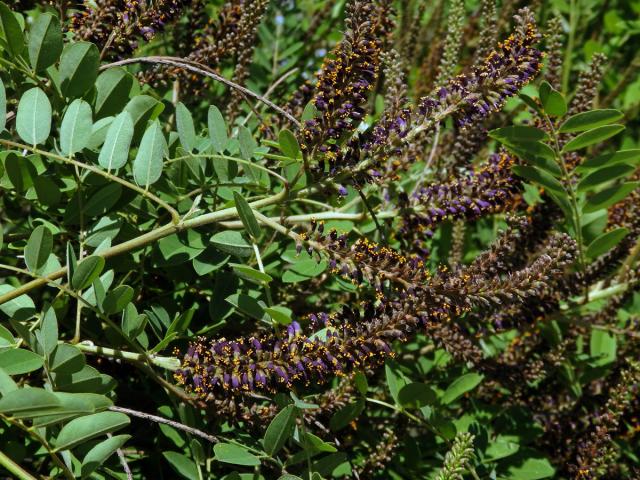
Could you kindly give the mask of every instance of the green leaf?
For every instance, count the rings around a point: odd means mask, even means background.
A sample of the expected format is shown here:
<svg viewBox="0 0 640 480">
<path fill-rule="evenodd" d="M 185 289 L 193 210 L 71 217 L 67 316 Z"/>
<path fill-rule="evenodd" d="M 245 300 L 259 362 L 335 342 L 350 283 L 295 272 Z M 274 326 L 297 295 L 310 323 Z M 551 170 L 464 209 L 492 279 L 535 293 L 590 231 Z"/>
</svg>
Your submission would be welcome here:
<svg viewBox="0 0 640 480">
<path fill-rule="evenodd" d="M 613 165 L 599 169 L 590 173 L 579 182 L 577 189 L 578 192 L 586 191 L 603 184 L 619 178 L 628 176 L 636 170 L 636 167 L 623 163 L 618 163 Z"/>
<path fill-rule="evenodd" d="M 40 388 L 21 388 L 4 394 L 0 401 L 0 413 L 4 414 L 13 415 L 33 414 L 39 412 L 50 411 L 61 406 L 60 401 L 53 393 Z"/>
<path fill-rule="evenodd" d="M 63 39 L 62 32 L 58 18 L 54 16 L 50 13 L 46 12 L 37 16 L 30 30 L 28 47 L 30 63 L 35 72 L 39 72 L 44 70 L 55 63 L 60 56 L 63 49 Z"/>
<path fill-rule="evenodd" d="M 134 131 L 133 121 L 129 112 L 123 111 L 114 119 L 109 128 L 98 158 L 98 164 L 109 171 L 123 167 L 127 162 Z"/>
<path fill-rule="evenodd" d="M 134 178 L 139 185 L 147 188 L 152 184 L 159 180 L 162 174 L 164 155 L 168 148 L 166 142 L 160 123 L 156 119 L 145 132 L 133 164 L 133 172 Z"/>
<path fill-rule="evenodd" d="M 68 107 L 61 124 L 60 133 L 60 143 L 61 151 L 64 155 L 69 156 L 81 151 L 87 144 L 91 135 L 93 122 L 91 108 L 88 103 L 80 99 L 76 99 Z"/>
<path fill-rule="evenodd" d="M 121 312 L 133 300 L 134 294 L 134 289 L 127 285 L 120 285 L 108 293 L 102 304 L 103 309 L 105 314 L 109 315 Z"/>
<path fill-rule="evenodd" d="M 236 274 L 240 277 L 244 279 L 260 285 L 270 283 L 273 279 L 269 274 L 264 273 L 245 265 L 241 264 L 230 263 L 229 266 L 231 266 Z"/>
<path fill-rule="evenodd" d="M 498 436 L 498 440 L 490 444 L 485 451 L 485 462 L 493 462 L 500 459 L 513 455 L 517 453 L 520 447 L 518 443 L 513 442 L 509 441 L 500 441 Z"/>
<path fill-rule="evenodd" d="M 34 87 L 23 94 L 18 105 L 16 120 L 16 129 L 18 134 L 22 140 L 31 145 L 36 145 L 45 142 L 49 135 L 51 130 L 52 108 L 48 98 L 44 92 L 38 87 Z"/>
<path fill-rule="evenodd" d="M 250 206 L 241 194 L 235 191 L 233 192 L 234 200 L 238 214 L 248 234 L 255 240 L 259 238 L 261 234 L 261 229 Z"/>
<path fill-rule="evenodd" d="M 627 195 L 640 186 L 640 182 L 627 182 L 622 184 L 609 187 L 600 192 L 597 193 L 588 199 L 583 209 L 583 213 L 591 213 L 601 209 L 607 208 L 612 205 L 624 199 Z"/>
<path fill-rule="evenodd" d="M 13 12 L 9 9 L 5 3 L 0 2 L 0 23 L 8 46 L 8 50 L 13 57 L 16 57 L 21 54 L 24 49 L 25 43 L 23 32 L 17 19 Z"/>
<path fill-rule="evenodd" d="M 618 121 L 625 116 L 620 111 L 612 109 L 603 109 L 601 110 L 593 110 L 576 114 L 568 118 L 559 129 L 559 133 L 575 133 L 584 131 L 611 124 Z"/>
<path fill-rule="evenodd" d="M 24 320 L 35 313 L 35 305 L 32 299 L 28 295 L 24 294 L 0 305 L 0 310 L 6 315 L 11 318 L 19 320 Z M 0 295 L 15 290 L 15 287 L 5 284 L 0 286 Z"/>
<path fill-rule="evenodd" d="M 129 94 L 132 88 L 134 80 L 133 76 L 122 68 L 109 68 L 98 76 L 95 84 L 96 90 L 96 97 L 94 105 L 96 118 L 103 118 L 121 113 L 129 100 Z"/>
<path fill-rule="evenodd" d="M 130 100 L 126 105 L 125 110 L 130 113 L 134 124 L 134 142 L 138 142 L 141 138 L 147 126 L 148 121 L 156 118 L 164 109 L 164 105 L 151 96 L 145 95 L 137 95 Z"/>
<path fill-rule="evenodd" d="M 552 116 L 562 116 L 566 114 L 567 110 L 567 104 L 562 94 L 545 82 L 549 89 L 543 89 L 541 86 L 540 92 L 541 102 L 545 112 Z"/>
<path fill-rule="evenodd" d="M 257 144 L 251 132 L 247 127 L 241 126 L 238 130 L 238 137 L 240 149 L 241 157 L 245 160 L 251 160 L 257 148 Z"/>
<path fill-rule="evenodd" d="M 49 228 L 43 225 L 40 225 L 34 229 L 28 240 L 24 250 L 24 256 L 27 267 L 31 272 L 37 272 L 45 266 L 52 252 L 53 246 L 53 236 Z"/>
<path fill-rule="evenodd" d="M 387 386 L 391 395 L 395 402 L 395 403 L 399 404 L 399 393 L 402 388 L 409 383 L 404 376 L 400 374 L 398 366 L 395 362 L 388 360 L 385 365 L 385 373 Z"/>
<path fill-rule="evenodd" d="M 63 427 L 57 437 L 54 443 L 56 450 L 65 450 L 70 449 L 91 439 L 100 436 L 116 431 L 130 424 L 130 420 L 127 415 L 119 412 L 104 411 L 74 419 Z"/>
<path fill-rule="evenodd" d="M 287 129 L 284 129 L 280 131 L 278 139 L 281 152 L 286 156 L 293 159 L 297 159 L 300 154 L 300 147 L 297 139 L 291 131 Z"/>
<path fill-rule="evenodd" d="M 619 125 L 607 125 L 595 128 L 582 133 L 565 145 L 562 150 L 563 153 L 578 150 L 599 143 L 616 135 L 625 129 L 624 125 Z"/>
<path fill-rule="evenodd" d="M 511 126 L 495 129 L 489 132 L 490 137 L 506 145 L 517 145 L 522 142 L 543 141 L 548 139 L 546 132 L 535 127 L 527 126 Z"/>
<path fill-rule="evenodd" d="M 594 239 L 588 247 L 586 254 L 591 258 L 596 258 L 605 253 L 622 241 L 627 236 L 629 232 L 628 228 L 617 228 L 607 232 L 606 232 Z"/>
<path fill-rule="evenodd" d="M 9 392 L 18 391 L 18 386 L 8 374 L 0 367 L 0 397 L 5 397 Z"/>
<path fill-rule="evenodd" d="M 0 133 L 4 131 L 6 126 L 7 105 L 6 98 L 6 90 L 2 79 L 0 79 Z M 0 167 L 0 175 L 2 172 L 2 167 Z"/>
<path fill-rule="evenodd" d="M 191 152 L 195 148 L 196 140 L 196 136 L 194 124 L 192 116 L 190 112 L 182 102 L 179 102 L 176 107 L 176 124 L 181 144 L 187 152 Z"/>
<path fill-rule="evenodd" d="M 506 478 L 509 480 L 537 480 L 554 476 L 555 470 L 551 465 L 547 459 L 541 458 L 526 458 L 523 462 L 509 468 Z"/>
<path fill-rule="evenodd" d="M 221 462 L 237 465 L 250 466 L 256 466 L 260 465 L 260 460 L 246 449 L 238 445 L 226 443 L 218 443 L 213 446 L 215 457 L 215 459 Z"/>
<path fill-rule="evenodd" d="M 528 95 L 523 93 L 521 93 L 518 95 L 521 100 L 536 112 L 540 114 L 542 113 L 542 111 L 539 104 L 537 103 L 535 99 Z"/>
<path fill-rule="evenodd" d="M 601 366 L 612 363 L 616 360 L 617 352 L 617 340 L 615 335 L 610 332 L 598 329 L 592 329 L 590 340 L 590 354 L 592 358 L 596 359 L 596 365 Z"/>
<path fill-rule="evenodd" d="M 336 432 L 346 427 L 351 421 L 355 419 L 364 411 L 365 403 L 365 399 L 361 397 L 339 409 L 331 418 L 329 422 L 329 426 L 332 431 Z"/>
<path fill-rule="evenodd" d="M 228 230 L 230 231 L 217 232 L 211 239 L 211 244 L 221 251 L 239 257 L 249 257 L 253 251 L 251 246 L 245 241 L 240 232 Z"/>
<path fill-rule="evenodd" d="M 58 323 L 55 311 L 50 305 L 43 314 L 39 332 L 40 334 L 38 339 L 47 359 L 56 348 L 58 343 Z"/>
<path fill-rule="evenodd" d="M 467 392 L 472 390 L 480 384 L 484 377 L 476 373 L 470 373 L 461 376 L 455 380 L 448 386 L 441 399 L 441 403 L 445 405 L 449 404 L 456 400 Z"/>
<path fill-rule="evenodd" d="M 291 436 L 295 427 L 298 410 L 294 405 L 288 405 L 276 415 L 269 425 L 265 433 L 263 441 L 263 445 L 266 453 L 273 456 L 283 447 L 285 443 Z"/>
<path fill-rule="evenodd" d="M 555 178 L 547 172 L 536 167 L 515 165 L 511 168 L 517 175 L 542 186 L 556 193 L 564 194 L 565 191 L 561 183 Z"/>
<path fill-rule="evenodd" d="M 105 264 L 105 259 L 102 257 L 93 255 L 95 256 L 90 256 L 82 260 L 77 266 L 76 270 L 73 275 L 71 283 L 74 290 L 83 290 L 92 284 L 95 279 L 99 276 L 103 269 Z"/>
<path fill-rule="evenodd" d="M 25 349 L 19 348 L 0 351 L 0 366 L 8 375 L 19 375 L 31 372 L 40 369 L 44 363 L 43 357 Z"/>
<path fill-rule="evenodd" d="M 219 153 L 223 152 L 228 142 L 227 129 L 225 121 L 219 109 L 214 105 L 210 105 L 208 112 L 208 126 L 210 139 L 214 150 Z"/>
<path fill-rule="evenodd" d="M 89 450 L 82 461 L 81 472 L 81 478 L 85 478 L 95 471 L 100 466 L 112 455 L 126 443 L 131 437 L 130 435 L 117 435 L 107 439 L 99 443 Z"/>
<path fill-rule="evenodd" d="M 198 470 L 195 463 L 185 455 L 178 452 L 171 451 L 163 452 L 162 453 L 165 458 L 179 475 L 189 480 L 196 479 L 198 478 Z"/>
<path fill-rule="evenodd" d="M 85 358 L 81 351 L 75 346 L 64 343 L 59 343 L 50 357 L 49 362 L 49 368 L 52 372 L 66 374 L 72 374 L 81 371 L 85 365 Z"/>
<path fill-rule="evenodd" d="M 556 160 L 554 151 L 547 145 L 538 141 L 523 141 L 507 146 L 507 149 L 533 166 L 537 167 L 548 172 L 557 177 L 562 176 L 562 170 Z"/>
<path fill-rule="evenodd" d="M 623 150 L 612 153 L 603 154 L 591 159 L 587 160 L 578 167 L 580 169 L 586 169 L 597 168 L 605 165 L 609 165 L 620 162 L 623 162 L 634 165 L 640 161 L 640 149 L 631 149 L 629 150 Z"/>
<path fill-rule="evenodd" d="M 8 347 L 12 347 L 16 344 L 16 340 L 8 329 L 0 324 L 0 348 Z"/>
<path fill-rule="evenodd" d="M 61 89 L 63 94 L 68 97 L 78 97 L 83 95 L 87 90 L 93 86 L 97 78 L 100 59 L 100 55 L 98 49 L 94 44 L 86 42 L 78 42 L 67 45 L 63 50 L 59 66 Z"/>
<path fill-rule="evenodd" d="M 403 407 L 420 408 L 435 403 L 436 399 L 436 395 L 432 388 L 425 384 L 413 382 L 415 383 L 410 383 L 401 388 L 398 394 L 398 401 Z"/>
<path fill-rule="evenodd" d="M 224 300 L 232 305 L 242 313 L 257 320 L 262 320 L 264 316 L 264 311 L 262 307 L 255 298 L 245 294 L 234 294 L 229 296 Z"/>
<path fill-rule="evenodd" d="M 264 310 L 272 319 L 272 320 L 281 325 L 287 325 L 291 324 L 292 320 L 291 315 L 292 314 L 291 310 L 285 307 L 279 306 L 275 306 L 268 308 L 264 308 Z"/>
</svg>

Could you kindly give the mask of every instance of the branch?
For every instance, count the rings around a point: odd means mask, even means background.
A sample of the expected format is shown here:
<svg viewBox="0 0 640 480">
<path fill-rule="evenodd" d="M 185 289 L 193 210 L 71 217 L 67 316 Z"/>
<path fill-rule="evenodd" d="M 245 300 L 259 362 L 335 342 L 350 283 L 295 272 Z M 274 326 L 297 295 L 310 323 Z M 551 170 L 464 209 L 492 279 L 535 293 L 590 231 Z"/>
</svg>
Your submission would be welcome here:
<svg viewBox="0 0 640 480">
<path fill-rule="evenodd" d="M 182 221 L 178 224 L 170 223 L 157 228 L 130 240 L 113 246 L 101 252 L 100 256 L 106 259 L 146 246 L 175 233 L 237 217 L 238 213 L 236 207 L 231 207 L 222 210 L 202 215 L 192 219 Z M 63 267 L 45 277 L 35 279 L 0 296 L 0 305 L 5 303 L 31 291 L 63 277 L 67 274 L 67 268 Z M 288 191 L 284 190 L 275 195 L 250 203 L 252 210 L 278 203 L 286 197 Z"/>
<path fill-rule="evenodd" d="M 28 150 L 34 153 L 60 161 L 95 173 L 109 180 L 120 184 L 136 192 L 161 206 L 171 214 L 172 220 L 177 224 L 180 220 L 180 215 L 174 208 L 155 195 L 142 188 L 119 177 L 94 166 L 90 165 L 68 158 L 63 157 L 34 147 L 8 140 L 0 139 L 0 144 L 24 150 Z"/>
<path fill-rule="evenodd" d="M 123 413 L 150 421 L 171 426 L 175 428 L 186 432 L 204 439 L 212 443 L 216 443 L 220 441 L 214 436 L 197 429 L 166 418 L 122 407 L 112 406 L 109 410 Z"/>
<path fill-rule="evenodd" d="M 266 98 L 240 85 L 221 76 L 205 65 L 178 57 L 164 56 L 147 56 L 120 60 L 100 67 L 100 70 L 121 66 L 140 63 L 167 65 L 173 66 L 209 77 L 258 100 L 283 115 L 299 129 L 302 127 L 301 123 L 289 113 Z"/>
</svg>

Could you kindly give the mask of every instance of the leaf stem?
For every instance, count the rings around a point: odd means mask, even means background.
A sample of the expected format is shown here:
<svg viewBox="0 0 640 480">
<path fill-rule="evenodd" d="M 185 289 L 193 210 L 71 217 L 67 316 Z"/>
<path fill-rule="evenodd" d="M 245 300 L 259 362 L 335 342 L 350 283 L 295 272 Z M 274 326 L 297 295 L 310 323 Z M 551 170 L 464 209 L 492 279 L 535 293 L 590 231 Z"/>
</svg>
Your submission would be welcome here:
<svg viewBox="0 0 640 480">
<path fill-rule="evenodd" d="M 42 150 L 35 147 L 8 140 L 0 139 L 0 143 L 10 147 L 29 150 L 34 153 L 66 163 L 90 171 L 132 190 L 146 198 L 156 203 L 163 208 L 167 210 L 170 214 L 174 223 L 178 223 L 180 219 L 179 213 L 167 203 L 155 195 L 140 187 L 119 177 L 94 166 L 86 164 L 70 158 L 65 157 Z"/>
<path fill-rule="evenodd" d="M 7 456 L 4 452 L 0 451 L 0 464 L 8 471 L 14 475 L 20 480 L 36 480 L 36 478 L 14 462 L 11 458 Z"/>
<path fill-rule="evenodd" d="M 164 225 L 125 242 L 113 246 L 101 252 L 100 256 L 106 259 L 146 246 L 168 236 L 178 232 L 219 222 L 238 217 L 235 206 L 224 209 L 199 216 L 195 218 L 181 221 L 177 224 L 171 223 Z M 67 266 L 50 273 L 47 277 L 39 277 L 0 296 L 0 305 L 5 303 L 31 291 L 61 278 L 67 274 Z M 283 200 L 287 195 L 287 191 L 283 190 L 275 195 L 250 203 L 251 208 L 256 209 L 275 204 Z"/>
</svg>

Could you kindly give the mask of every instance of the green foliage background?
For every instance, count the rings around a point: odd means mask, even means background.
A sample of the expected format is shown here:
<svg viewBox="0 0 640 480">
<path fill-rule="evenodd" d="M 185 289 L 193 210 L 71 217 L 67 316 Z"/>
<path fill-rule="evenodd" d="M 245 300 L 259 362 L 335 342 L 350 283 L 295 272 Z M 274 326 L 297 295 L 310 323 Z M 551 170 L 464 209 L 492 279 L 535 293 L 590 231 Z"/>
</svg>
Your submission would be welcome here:
<svg viewBox="0 0 640 480">
<path fill-rule="evenodd" d="M 324 219 L 324 230 L 345 231 L 351 244 L 363 237 L 404 250 L 398 210 L 390 207 L 383 196 L 388 186 L 350 184 L 309 170 L 295 123 L 287 120 L 282 110 L 305 81 L 311 81 L 345 31 L 345 2 L 269 1 L 254 38 L 233 45 L 235 51 L 203 74 L 166 60 L 130 61 L 133 57 L 184 57 L 206 39 L 200 16 L 237 27 L 222 2 L 146 2 L 148 11 L 166 9 L 166 28 L 148 40 L 115 28 L 107 46 L 80 39 L 77 1 L 0 3 L 0 372 L 0 476 L 11 478 L 185 478 L 189 479 L 456 478 L 530 480 L 545 478 L 636 478 L 640 474 L 637 321 L 640 299 L 634 294 L 637 245 L 612 276 L 588 286 L 581 298 L 562 298 L 557 312 L 532 326 L 495 331 L 488 326 L 467 331 L 487 358 L 499 357 L 532 334 L 544 339 L 533 359 L 545 358 L 552 366 L 527 386 L 532 399 L 547 379 L 559 387 L 556 397 L 537 397 L 542 411 L 532 412 L 528 402 L 421 333 L 393 346 L 395 356 L 382 366 L 327 380 L 327 386 L 299 385 L 281 392 L 203 399 L 182 388 L 174 377 L 189 343 L 201 336 L 234 338 L 257 333 L 285 332 L 293 320 L 307 326 L 309 314 L 354 309 L 373 297 L 371 285 L 358 285 L 331 269 L 328 257 L 308 250 L 299 236 L 317 219 Z M 493 119 L 492 130 L 478 158 L 504 147 L 525 160 L 512 169 L 524 184 L 524 209 L 546 202 L 561 209 L 555 230 L 569 233 L 579 244 L 578 270 L 599 261 L 632 232 L 626 227 L 607 229 L 607 210 L 637 190 L 640 89 L 640 0 L 543 0 L 531 3 L 506 0 L 496 5 L 497 39 L 507 38 L 517 7 L 530 6 L 543 32 L 552 16 L 561 19 L 562 49 L 547 52 L 545 71 Z M 483 2 L 411 1 L 395 1 L 397 26 L 392 41 L 401 52 L 412 39 L 411 57 L 404 59 L 411 99 L 435 89 L 437 65 L 450 76 L 468 70 L 482 41 Z M 493 242 L 505 225 L 504 213 L 468 222 L 462 236 L 462 263 L 470 263 Z M 597 53 L 606 54 L 607 63 L 587 115 L 567 121 L 567 108 L 584 73 Z M 587 461 L 561 455 L 588 440 L 592 426 L 611 410 L 610 397 L 624 405 L 602 450 L 581 450 Z M 429 243 L 431 270 L 449 263 L 456 223 L 445 221 Z M 414 162 L 395 181 L 393 189 L 409 191 L 423 172 L 430 151 L 423 144 Z M 565 409 L 576 413 L 563 428 L 562 445 L 547 441 L 545 415 Z M 382 117 L 386 83 L 380 82 L 371 96 L 362 131 Z M 601 325 L 586 325 L 611 297 L 627 290 L 631 293 Z M 241 56 L 248 51 L 241 96 L 216 76 L 236 82 Z M 545 78 L 554 61 L 561 69 L 560 85 L 553 88 Z M 583 166 L 569 172 L 570 152 L 579 152 Z M 465 41 L 453 47 L 445 42 L 456 27 Z M 99 1 L 96 9 L 123 9 L 122 2 Z M 314 111 L 306 101 L 296 121 L 312 118 Z M 562 147 L 553 141 L 568 133 L 581 135 Z M 455 7 L 463 9 L 459 27 L 451 24 Z M 448 119 L 441 126 L 455 138 L 458 130 Z M 452 65 L 441 59 L 442 52 L 454 51 Z M 601 455 L 605 466 L 568 468 L 598 462 Z M 252 2 L 230 2 L 249 10 Z"/>
</svg>

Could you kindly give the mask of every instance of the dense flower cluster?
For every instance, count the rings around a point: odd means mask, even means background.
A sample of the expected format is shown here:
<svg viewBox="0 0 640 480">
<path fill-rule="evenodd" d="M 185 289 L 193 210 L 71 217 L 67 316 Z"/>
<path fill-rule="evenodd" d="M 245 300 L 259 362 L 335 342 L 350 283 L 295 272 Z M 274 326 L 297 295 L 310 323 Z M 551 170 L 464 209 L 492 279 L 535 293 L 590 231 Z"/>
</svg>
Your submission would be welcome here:
<svg viewBox="0 0 640 480">
<path fill-rule="evenodd" d="M 459 218 L 473 219 L 490 212 L 494 212 L 505 209 L 509 201 L 517 190 L 517 185 L 511 175 L 511 169 L 515 159 L 509 155 L 504 153 L 491 156 L 485 166 L 462 177 L 447 183 L 435 184 L 420 188 L 408 201 L 409 205 L 404 213 L 405 229 L 409 231 L 423 231 L 429 236 L 433 236 L 433 228 L 444 220 Z"/>
<path fill-rule="evenodd" d="M 459 75 L 437 90 L 435 95 L 420 99 L 419 112 L 428 123 L 435 117 L 441 117 L 451 113 L 455 116 L 460 125 L 467 126 L 488 115 L 501 109 L 507 99 L 513 96 L 536 76 L 542 66 L 542 53 L 534 47 L 541 39 L 534 23 L 527 12 L 523 12 L 519 29 L 492 51 L 480 66 L 474 67 L 468 75 Z"/>
<path fill-rule="evenodd" d="M 139 39 L 148 41 L 169 24 L 177 21 L 182 10 L 191 3 L 179 0 L 158 0 L 151 2 L 144 0 L 97 0 L 94 7 L 89 2 L 85 2 L 84 9 L 74 14 L 72 18 L 71 28 L 77 38 L 91 42 L 103 49 L 117 55 L 129 54 L 137 48 Z"/>
<path fill-rule="evenodd" d="M 326 60 L 318 77 L 313 103 L 318 111 L 319 116 L 306 122 L 302 134 L 303 148 L 313 155 L 317 150 L 321 155 L 322 160 L 332 166 L 340 148 L 339 141 L 344 135 L 353 131 L 363 119 L 368 95 L 375 85 L 380 70 L 382 48 L 390 28 L 390 3 L 386 0 L 372 2 L 354 1 L 349 6 L 345 37 L 337 46 L 331 58 Z"/>
<path fill-rule="evenodd" d="M 394 340 L 406 340 L 419 329 L 429 329 L 436 325 L 445 323 L 477 306 L 487 307 L 537 295 L 553 275 L 563 270 L 574 258 L 575 243 L 568 236 L 560 235 L 553 240 L 546 252 L 524 268 L 513 272 L 505 279 L 467 272 L 464 268 L 451 270 L 443 269 L 428 282 L 397 294 L 395 299 L 384 300 L 380 305 L 369 304 L 363 312 L 345 307 L 339 316 L 323 314 L 310 316 L 310 324 L 313 329 L 321 328 L 324 334 L 306 335 L 297 321 L 288 326 L 286 336 L 270 335 L 229 340 L 223 339 L 207 341 L 203 339 L 192 344 L 184 358 L 182 368 L 175 373 L 177 381 L 202 398 L 233 394 L 249 391 L 272 391 L 289 387 L 295 383 L 323 383 L 335 376 L 345 375 L 357 369 L 376 367 L 393 353 L 391 345 Z"/>
</svg>

